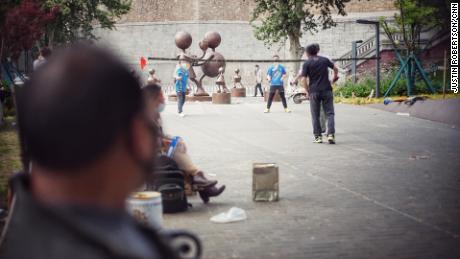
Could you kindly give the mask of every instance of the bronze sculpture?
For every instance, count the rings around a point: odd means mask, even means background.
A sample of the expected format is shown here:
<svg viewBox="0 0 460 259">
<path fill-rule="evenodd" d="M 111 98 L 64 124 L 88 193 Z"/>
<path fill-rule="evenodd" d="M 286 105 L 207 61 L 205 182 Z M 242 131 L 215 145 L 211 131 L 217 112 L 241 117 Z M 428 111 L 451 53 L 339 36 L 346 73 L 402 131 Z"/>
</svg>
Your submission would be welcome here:
<svg viewBox="0 0 460 259">
<path fill-rule="evenodd" d="M 237 86 L 240 88 L 244 88 L 243 84 L 241 83 L 241 79 L 242 79 L 240 75 L 239 74 L 240 70 L 238 68 L 233 72 L 235 72 L 235 76 L 233 78 L 233 88 L 237 88 Z"/>
<path fill-rule="evenodd" d="M 192 36 L 187 32 L 181 31 L 176 33 L 175 38 L 175 44 L 182 51 L 179 55 L 179 59 L 188 61 L 191 65 L 189 71 L 190 80 L 195 84 L 197 88 L 194 94 L 196 96 L 210 96 L 204 89 L 202 85 L 203 78 L 207 76 L 213 78 L 221 75 L 223 79 L 223 74 L 225 71 L 225 60 L 223 56 L 214 50 L 220 45 L 221 39 L 220 33 L 214 32 L 207 32 L 203 40 L 199 42 L 199 46 L 202 51 L 202 55 L 200 57 L 185 52 L 192 44 Z M 203 74 L 198 80 L 193 67 L 201 67 Z M 209 48 L 211 48 L 212 52 L 208 52 Z M 222 88 L 226 89 L 225 84 Z"/>
<path fill-rule="evenodd" d="M 216 82 L 216 86 L 217 84 L 218 89 L 217 93 L 222 93 L 220 92 L 227 93 L 228 91 L 228 87 L 227 89 L 224 77 L 224 71 L 223 67 L 220 67 L 219 69 L 219 73 Z"/>
</svg>

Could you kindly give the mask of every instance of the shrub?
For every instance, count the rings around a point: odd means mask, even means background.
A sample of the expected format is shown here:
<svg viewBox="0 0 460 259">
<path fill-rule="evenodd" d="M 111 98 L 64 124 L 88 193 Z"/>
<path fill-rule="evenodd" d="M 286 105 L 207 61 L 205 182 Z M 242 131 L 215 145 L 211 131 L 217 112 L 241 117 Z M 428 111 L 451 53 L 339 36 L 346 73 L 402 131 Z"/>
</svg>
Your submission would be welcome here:
<svg viewBox="0 0 460 259">
<path fill-rule="evenodd" d="M 356 97 L 367 97 L 373 89 L 375 89 L 376 84 L 375 80 L 374 75 L 369 75 L 364 77 L 355 84 L 350 81 L 346 81 L 342 86 L 338 87 L 335 91 L 335 95 L 338 96 L 342 95 L 342 96 L 347 98 L 351 97 L 354 91 Z M 396 71 L 391 71 L 381 74 L 380 96 L 383 96 L 386 92 L 391 84 L 396 74 Z M 392 89 L 389 95 L 403 96 L 407 95 L 407 91 L 406 80 L 405 74 L 403 74 Z M 431 92 L 426 86 L 420 75 L 417 75 L 416 80 L 412 94 L 431 94 Z M 432 81 L 433 87 L 437 93 L 438 92 L 442 91 L 442 81 L 439 80 L 438 77 L 433 77 L 429 76 Z"/>
<path fill-rule="evenodd" d="M 375 81 L 372 81 L 372 79 L 368 78 L 365 79 L 355 84 L 350 81 L 346 81 L 345 84 L 335 89 L 335 95 L 340 96 L 346 97 L 347 98 L 351 97 L 353 92 L 354 92 L 356 97 L 367 97 L 375 86 Z"/>
</svg>

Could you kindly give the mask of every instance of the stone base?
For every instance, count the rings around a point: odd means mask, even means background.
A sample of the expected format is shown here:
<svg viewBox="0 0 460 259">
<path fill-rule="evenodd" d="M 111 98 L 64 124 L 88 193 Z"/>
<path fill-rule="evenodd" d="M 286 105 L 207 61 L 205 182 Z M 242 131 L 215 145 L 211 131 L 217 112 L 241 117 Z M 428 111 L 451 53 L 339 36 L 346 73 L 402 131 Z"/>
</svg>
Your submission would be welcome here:
<svg viewBox="0 0 460 259">
<path fill-rule="evenodd" d="M 274 102 L 281 102 L 281 98 L 277 90 L 275 93 L 275 95 L 273 101 Z M 267 102 L 268 100 L 268 99 L 270 92 L 264 91 L 264 101 Z"/>
<path fill-rule="evenodd" d="M 246 97 L 246 88 L 232 88 L 231 91 L 231 96 L 234 97 Z"/>
<path fill-rule="evenodd" d="M 212 96 L 212 103 L 215 104 L 231 104 L 231 94 L 229 93 L 213 93 Z"/>
<path fill-rule="evenodd" d="M 186 102 L 196 102 L 194 101 L 203 102 L 210 102 L 212 101 L 212 97 L 210 96 L 186 96 Z M 177 102 L 177 97 L 174 93 L 174 95 L 169 95 L 168 97 L 168 101 L 175 102 Z"/>
</svg>

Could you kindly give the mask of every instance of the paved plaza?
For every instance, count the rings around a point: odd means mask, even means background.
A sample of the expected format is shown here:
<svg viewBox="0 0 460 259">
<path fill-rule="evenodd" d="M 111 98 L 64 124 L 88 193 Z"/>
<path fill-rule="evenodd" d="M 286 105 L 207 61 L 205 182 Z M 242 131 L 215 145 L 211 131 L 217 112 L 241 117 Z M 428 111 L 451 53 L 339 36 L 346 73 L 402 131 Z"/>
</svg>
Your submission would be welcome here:
<svg viewBox="0 0 460 259">
<path fill-rule="evenodd" d="M 214 105 L 210 103 L 185 103 L 186 118 L 176 116 L 176 103 L 169 103 L 163 115 L 165 131 L 170 134 L 182 136 L 187 141 L 189 153 L 202 170 L 227 186 L 227 191 L 206 206 L 196 197 L 189 198 L 194 207 L 184 213 L 164 216 L 166 228 L 188 229 L 198 234 L 204 243 L 204 258 L 432 258 L 460 258 L 460 128 L 450 125 L 404 116 L 363 106 L 336 105 L 337 145 L 312 143 L 312 129 L 308 103 L 296 105 L 290 102 L 291 114 L 284 113 L 280 103 L 274 103 L 270 114 L 263 114 L 264 104 L 260 98 L 233 99 L 233 105 Z M 251 200 L 253 162 L 275 162 L 280 167 L 280 201 L 272 203 L 256 203 Z M 217 224 L 210 222 L 209 218 L 234 206 L 247 210 L 248 220 L 229 224 Z"/>
</svg>

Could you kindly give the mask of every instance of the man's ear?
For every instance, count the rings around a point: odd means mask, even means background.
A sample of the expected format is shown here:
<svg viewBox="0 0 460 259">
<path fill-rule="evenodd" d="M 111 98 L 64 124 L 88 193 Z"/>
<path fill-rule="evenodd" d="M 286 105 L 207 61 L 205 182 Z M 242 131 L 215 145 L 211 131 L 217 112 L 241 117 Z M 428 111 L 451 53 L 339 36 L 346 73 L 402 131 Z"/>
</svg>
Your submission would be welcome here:
<svg viewBox="0 0 460 259">
<path fill-rule="evenodd" d="M 148 127 L 146 120 L 139 117 L 133 120 L 131 131 L 131 148 L 134 153 L 139 159 L 144 160 L 151 159 L 153 154 L 156 149 L 156 141 L 153 139 L 154 137 L 151 130 Z"/>
</svg>

